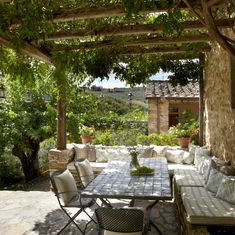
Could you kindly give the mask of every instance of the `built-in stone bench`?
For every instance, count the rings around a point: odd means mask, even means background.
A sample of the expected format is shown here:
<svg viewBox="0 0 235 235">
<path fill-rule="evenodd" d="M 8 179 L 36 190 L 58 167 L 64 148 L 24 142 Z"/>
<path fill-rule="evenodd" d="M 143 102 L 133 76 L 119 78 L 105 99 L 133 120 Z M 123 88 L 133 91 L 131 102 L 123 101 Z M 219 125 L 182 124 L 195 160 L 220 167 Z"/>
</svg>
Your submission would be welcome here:
<svg viewBox="0 0 235 235">
<path fill-rule="evenodd" d="M 74 161 L 85 158 L 89 160 L 90 163 L 95 174 L 99 173 L 107 166 L 108 162 L 115 158 L 126 157 L 130 157 L 129 149 L 131 147 L 124 146 L 110 146 L 83 144 L 68 144 L 66 150 L 58 150 L 54 149 L 50 150 L 49 155 L 49 166 L 50 172 L 54 171 L 59 170 L 69 169 L 75 178 L 79 187 L 81 185 L 80 180 L 76 171 L 74 167 Z M 138 157 L 166 157 L 169 163 L 169 167 L 168 165 L 170 175 L 173 176 L 175 169 L 191 169 L 193 166 L 193 153 L 180 148 L 176 146 L 175 147 L 165 146 L 157 146 L 153 145 L 149 146 L 143 146 L 139 145 L 134 147 L 139 151 Z"/>
</svg>

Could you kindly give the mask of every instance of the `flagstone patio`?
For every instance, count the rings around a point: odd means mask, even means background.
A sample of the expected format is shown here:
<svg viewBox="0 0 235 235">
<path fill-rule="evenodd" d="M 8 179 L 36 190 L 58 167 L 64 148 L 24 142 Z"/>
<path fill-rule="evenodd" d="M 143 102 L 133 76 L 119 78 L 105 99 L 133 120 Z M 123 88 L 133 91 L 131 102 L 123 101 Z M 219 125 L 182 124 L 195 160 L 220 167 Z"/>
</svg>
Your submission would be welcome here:
<svg viewBox="0 0 235 235">
<path fill-rule="evenodd" d="M 0 234 L 9 235 L 33 235 L 38 234 L 42 235 L 47 234 L 56 234 L 64 223 L 66 223 L 67 219 L 66 215 L 60 210 L 57 200 L 53 193 L 50 191 L 0 191 L 0 221 L 1 227 Z M 180 234 L 179 229 L 179 224 L 177 210 L 172 202 L 161 202 L 153 209 L 153 219 L 160 229 L 163 235 L 175 235 Z M 74 225 L 72 225 L 62 234 L 80 234 Z M 92 235 L 97 234 L 96 226 L 92 225 L 88 227 L 87 234 Z M 83 227 L 88 218 L 84 213 L 78 217 L 80 223 Z M 128 203 L 126 201 L 113 201 L 116 206 L 122 206 Z M 148 233 L 151 235 L 158 234 L 154 229 Z M 95 207 L 94 207 L 88 211 L 93 216 Z M 137 202 L 137 205 L 142 205 L 142 202 Z"/>
</svg>

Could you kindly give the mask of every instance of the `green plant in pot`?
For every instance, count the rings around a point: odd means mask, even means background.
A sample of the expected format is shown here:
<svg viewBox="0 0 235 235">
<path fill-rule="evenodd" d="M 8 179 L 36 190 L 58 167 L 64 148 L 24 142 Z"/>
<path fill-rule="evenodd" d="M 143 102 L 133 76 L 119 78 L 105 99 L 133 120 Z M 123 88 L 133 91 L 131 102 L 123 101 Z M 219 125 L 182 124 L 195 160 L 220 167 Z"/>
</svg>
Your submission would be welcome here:
<svg viewBox="0 0 235 235">
<path fill-rule="evenodd" d="M 94 127 L 90 127 L 83 125 L 80 128 L 80 133 L 81 139 L 83 144 L 91 143 L 92 142 L 92 138 L 94 135 L 95 131 Z"/>
<path fill-rule="evenodd" d="M 183 123 L 179 123 L 175 126 L 171 127 L 170 132 L 174 134 L 178 141 L 179 145 L 183 148 L 188 148 L 188 144 L 190 143 L 191 137 L 197 134 L 198 133 L 198 129 L 193 127 L 192 124 L 193 123 L 187 122 Z"/>
</svg>

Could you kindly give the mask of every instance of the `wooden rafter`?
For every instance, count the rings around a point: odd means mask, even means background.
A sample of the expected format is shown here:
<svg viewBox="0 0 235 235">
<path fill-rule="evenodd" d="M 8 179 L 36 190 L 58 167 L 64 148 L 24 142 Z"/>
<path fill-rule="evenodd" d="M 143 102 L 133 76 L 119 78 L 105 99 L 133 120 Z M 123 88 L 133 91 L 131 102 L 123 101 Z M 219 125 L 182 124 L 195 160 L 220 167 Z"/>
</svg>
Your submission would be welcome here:
<svg viewBox="0 0 235 235">
<path fill-rule="evenodd" d="M 200 5 L 198 9 L 194 9 L 193 5 L 192 5 L 191 1 L 187 0 L 183 0 L 190 10 L 199 20 L 206 27 L 211 38 L 213 40 L 220 44 L 235 60 L 235 44 L 234 40 L 223 35 L 220 30 L 216 25 L 216 21 L 212 13 L 212 8 L 217 4 L 223 4 L 227 1 L 219 0 L 212 0 L 208 1 L 204 0 L 200 0 Z M 235 8 L 235 2 L 234 0 L 230 0 L 230 2 Z M 233 27 L 234 26 L 229 27 L 232 29 Z"/>
<path fill-rule="evenodd" d="M 85 19 L 103 18 L 106 17 L 123 16 L 126 14 L 123 10 L 123 7 L 120 5 L 116 5 L 114 6 L 98 7 L 67 9 L 61 9 L 57 12 L 55 13 L 53 18 L 53 22 L 62 22 L 78 20 Z M 171 0 L 169 0 L 167 6 L 160 6 L 156 0 L 156 5 L 150 9 L 146 9 L 140 12 L 140 14 L 144 14 L 162 12 L 168 11 L 170 9 L 176 6 L 177 1 Z M 183 10 L 188 8 L 184 1 L 180 1 L 177 3 L 177 7 Z M 191 4 L 193 7 L 197 7 L 199 5 L 199 1 L 197 0 L 190 0 Z M 221 5 L 221 1 L 214 1 L 214 6 L 219 6 Z"/>
<path fill-rule="evenodd" d="M 91 37 L 102 36 L 118 36 L 123 35 L 121 36 L 136 35 L 148 34 L 161 33 L 163 28 L 159 25 L 155 24 L 137 24 L 139 25 L 135 25 L 113 26 L 108 26 L 102 29 L 98 29 L 94 28 L 94 29 L 89 31 L 81 29 L 74 31 L 65 31 L 53 33 L 47 35 L 44 40 L 49 41 L 68 39 L 75 39 Z M 205 29 L 205 26 L 199 21 L 186 21 L 181 23 L 181 25 L 184 30 L 190 30 Z M 229 28 L 233 27 L 234 21 L 234 19 L 222 19 L 215 22 L 217 27 Z"/>
<path fill-rule="evenodd" d="M 21 54 L 33 57 L 34 58 L 42 61 L 49 64 L 53 64 L 51 59 L 49 55 L 44 52 L 43 52 L 39 49 L 35 47 L 29 43 L 25 42 L 25 43 L 24 47 L 20 48 L 19 50 Z M 10 40 L 11 39 L 6 38 L 1 36 L 0 39 L 0 44 L 1 44 L 9 48 L 14 49 L 15 49 L 12 44 Z"/>
<path fill-rule="evenodd" d="M 192 52 L 181 46 L 174 46 L 172 47 L 152 48 L 131 47 L 127 47 L 123 48 L 120 52 L 120 55 L 130 55 L 147 54 L 174 54 L 172 53 L 176 54 L 180 53 L 180 54 L 184 53 L 188 53 L 190 54 Z M 211 49 L 210 46 L 203 46 L 205 47 L 201 47 L 199 51 L 198 49 L 198 53 L 204 51 L 208 51 Z"/>
<path fill-rule="evenodd" d="M 123 7 L 120 5 L 116 5 L 114 6 L 102 7 L 84 8 L 66 9 L 62 9 L 55 13 L 54 17 L 53 18 L 53 22 L 63 22 L 77 20 L 85 19 L 100 18 L 109 17 L 120 16 L 118 17 L 123 16 L 126 14 L 123 10 Z M 151 9 L 148 9 L 144 11 L 140 12 L 140 14 L 145 14 L 157 12 L 161 12 L 169 10 L 174 5 L 171 3 L 175 1 L 167 1 L 169 2 L 168 6 L 158 6 L 156 3 L 156 7 Z M 183 2 L 179 2 L 181 3 L 177 6 L 182 9 L 186 9 L 187 7 Z M 193 4 L 198 4 L 197 1 L 193 0 Z"/>
<path fill-rule="evenodd" d="M 176 37 L 159 37 L 142 40 L 135 40 L 120 42 L 118 45 L 122 45 L 126 47 L 129 46 L 144 46 L 163 45 L 177 43 L 183 44 L 181 43 L 198 42 L 204 42 L 209 40 L 209 36 L 206 34 L 201 34 L 199 35 L 187 35 Z M 72 45 L 58 44 L 54 45 L 51 49 L 51 51 L 56 51 L 73 50 L 88 49 L 109 48 L 114 46 L 118 44 L 117 43 L 117 41 L 116 41 L 108 40 L 110 41 L 90 42 L 85 42 L 78 45 Z"/>
</svg>

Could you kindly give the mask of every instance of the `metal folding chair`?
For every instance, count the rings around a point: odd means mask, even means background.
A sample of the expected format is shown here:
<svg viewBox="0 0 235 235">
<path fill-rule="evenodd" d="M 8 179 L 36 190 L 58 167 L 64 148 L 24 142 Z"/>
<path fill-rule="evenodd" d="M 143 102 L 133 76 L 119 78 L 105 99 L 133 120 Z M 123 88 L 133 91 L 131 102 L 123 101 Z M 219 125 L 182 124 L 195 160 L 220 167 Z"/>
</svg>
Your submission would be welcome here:
<svg viewBox="0 0 235 235">
<path fill-rule="evenodd" d="M 52 184 L 53 190 L 61 208 L 64 212 L 69 218 L 68 222 L 66 224 L 58 233 L 59 234 L 67 227 L 72 223 L 73 223 L 82 234 L 85 234 L 86 229 L 89 223 L 91 222 L 97 223 L 96 222 L 86 211 L 86 209 L 90 207 L 96 203 L 94 199 L 88 198 L 84 198 L 80 196 L 81 192 L 77 190 L 76 182 L 75 181 L 72 175 L 69 171 L 70 170 L 66 170 L 64 171 L 57 171 L 51 174 L 50 176 L 51 184 Z M 90 221 L 88 222 L 83 230 L 82 231 L 81 227 L 74 221 L 81 212 L 84 212 L 90 219 Z M 68 213 L 69 208 L 76 208 L 79 210 L 72 216 Z"/>
<path fill-rule="evenodd" d="M 145 234 L 144 215 L 144 211 L 140 209 L 134 208 L 119 208 L 101 207 L 94 210 L 97 218 L 97 220 L 99 227 L 99 235 L 103 234 L 106 235 L 128 235 L 126 234 L 140 235 Z"/>
</svg>

